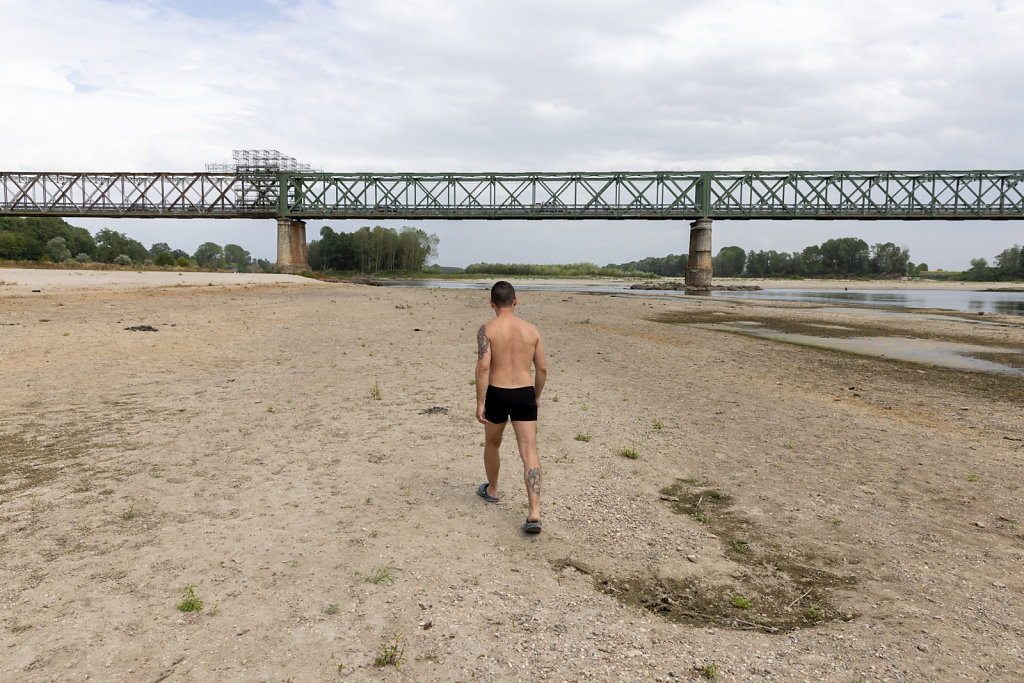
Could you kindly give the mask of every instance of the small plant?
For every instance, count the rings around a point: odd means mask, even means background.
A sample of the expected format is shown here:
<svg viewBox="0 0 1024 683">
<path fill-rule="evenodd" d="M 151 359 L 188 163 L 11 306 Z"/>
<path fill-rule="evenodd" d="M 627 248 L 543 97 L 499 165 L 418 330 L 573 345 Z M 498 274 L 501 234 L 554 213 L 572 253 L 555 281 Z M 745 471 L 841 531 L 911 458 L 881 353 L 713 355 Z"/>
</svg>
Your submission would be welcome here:
<svg viewBox="0 0 1024 683">
<path fill-rule="evenodd" d="M 134 518 L 136 514 L 134 510 L 134 504 L 131 504 L 128 509 L 123 512 L 121 516 L 126 522 Z"/>
<path fill-rule="evenodd" d="M 381 400 L 381 393 L 379 384 L 376 380 L 374 385 L 370 391 L 370 398 L 373 400 Z"/>
<path fill-rule="evenodd" d="M 588 442 L 591 440 L 591 436 L 589 434 L 577 433 L 574 438 L 578 441 L 584 442 Z"/>
<path fill-rule="evenodd" d="M 553 395 L 551 400 L 553 401 L 551 402 L 559 402 L 559 398 L 557 395 Z"/>
<path fill-rule="evenodd" d="M 652 423 L 652 426 L 655 431 L 661 431 L 664 427 L 664 423 L 659 419 L 655 418 Z"/>
<path fill-rule="evenodd" d="M 733 606 L 741 609 L 745 609 L 750 608 L 752 604 L 750 600 L 741 595 L 737 595 L 732 598 L 732 602 Z"/>
<path fill-rule="evenodd" d="M 339 603 L 331 603 L 326 607 L 325 612 L 326 614 L 331 615 L 336 614 L 339 610 Z"/>
<path fill-rule="evenodd" d="M 34 511 L 38 510 L 40 506 L 37 495 L 33 495 L 33 496 L 30 502 L 30 509 Z"/>
<path fill-rule="evenodd" d="M 203 606 L 202 601 L 194 594 L 195 585 L 187 585 L 182 594 L 182 602 L 176 605 L 179 610 L 184 612 L 201 611 Z"/>
<path fill-rule="evenodd" d="M 824 617 L 824 613 L 823 609 L 819 606 L 811 602 L 809 608 L 805 613 L 806 617 L 811 620 L 820 620 Z"/>
<path fill-rule="evenodd" d="M 393 633 L 390 641 L 381 642 L 381 653 L 375 658 L 375 664 L 380 667 L 384 667 L 388 665 L 398 666 L 404 659 L 404 650 L 400 647 L 399 643 L 403 636 L 397 633 Z"/>
<path fill-rule="evenodd" d="M 977 481 L 978 481 L 980 477 L 976 471 L 972 469 L 969 472 L 967 479 L 972 482 Z"/>
<path fill-rule="evenodd" d="M 750 548 L 749 544 L 741 541 L 734 541 L 733 544 L 734 549 L 738 552 L 745 554 L 749 552 Z"/>
<path fill-rule="evenodd" d="M 712 680 L 716 678 L 718 674 L 718 669 L 716 661 L 713 661 L 709 664 L 705 665 L 701 671 L 701 675 L 703 675 L 707 680 Z"/>
<path fill-rule="evenodd" d="M 705 524 L 710 522 L 709 518 L 703 514 L 699 512 L 695 512 L 692 516 L 697 521 L 701 523 L 705 523 Z"/>
<path fill-rule="evenodd" d="M 623 457 L 630 459 L 639 459 L 639 454 L 634 447 L 621 447 L 617 452 L 617 454 Z"/>
<path fill-rule="evenodd" d="M 838 526 L 842 524 L 842 520 L 840 516 L 838 515 L 832 515 L 831 519 L 831 523 L 836 526 Z"/>
<path fill-rule="evenodd" d="M 217 615 L 219 612 L 219 603 L 215 603 L 215 605 L 209 610 L 208 615 L 212 617 L 213 616 Z"/>
<path fill-rule="evenodd" d="M 580 410 L 587 411 L 589 407 L 587 403 L 583 403 Z"/>
<path fill-rule="evenodd" d="M 472 386 L 476 386 L 476 382 L 475 378 L 473 378 L 469 380 L 469 384 Z"/>
<path fill-rule="evenodd" d="M 271 413 L 275 412 L 273 406 L 268 406 L 266 410 L 266 412 Z"/>
<path fill-rule="evenodd" d="M 362 576 L 364 581 L 375 585 L 384 582 L 391 584 L 395 584 L 396 573 L 403 570 L 395 566 L 393 560 L 386 564 L 376 567 L 368 573 L 363 576 L 360 572 L 356 572 L 356 576 Z"/>
</svg>

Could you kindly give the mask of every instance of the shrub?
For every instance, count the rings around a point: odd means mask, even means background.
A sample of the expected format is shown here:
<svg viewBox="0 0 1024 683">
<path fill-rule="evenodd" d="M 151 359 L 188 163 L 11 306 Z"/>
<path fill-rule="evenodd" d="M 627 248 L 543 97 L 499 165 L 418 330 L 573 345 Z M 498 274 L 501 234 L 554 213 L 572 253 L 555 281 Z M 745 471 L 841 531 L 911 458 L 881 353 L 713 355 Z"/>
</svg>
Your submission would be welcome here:
<svg viewBox="0 0 1024 683">
<path fill-rule="evenodd" d="M 171 253 L 167 251 L 163 251 L 156 255 L 154 261 L 155 265 L 163 267 L 175 265 L 175 259 Z"/>
<path fill-rule="evenodd" d="M 132 265 L 132 261 L 130 257 L 126 254 L 120 254 L 112 260 L 115 265 L 130 266 Z"/>
<path fill-rule="evenodd" d="M 184 256 L 179 256 L 175 262 L 177 266 L 185 268 L 190 267 L 190 263 L 189 259 Z"/>
<path fill-rule="evenodd" d="M 75 260 L 79 263 L 87 263 L 91 262 L 91 258 L 87 253 L 81 252 L 75 256 Z"/>
</svg>

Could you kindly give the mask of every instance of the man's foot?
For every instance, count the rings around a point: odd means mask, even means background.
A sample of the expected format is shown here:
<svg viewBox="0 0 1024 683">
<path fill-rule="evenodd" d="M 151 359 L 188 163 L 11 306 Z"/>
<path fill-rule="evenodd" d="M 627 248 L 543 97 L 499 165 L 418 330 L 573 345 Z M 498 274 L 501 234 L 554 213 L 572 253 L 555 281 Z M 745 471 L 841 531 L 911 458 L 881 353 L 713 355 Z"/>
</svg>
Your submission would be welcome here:
<svg viewBox="0 0 1024 683">
<path fill-rule="evenodd" d="M 499 499 L 497 496 L 493 496 L 488 493 L 488 488 L 489 484 L 485 482 L 478 487 L 477 491 L 477 495 L 483 498 L 487 502 L 491 503 L 495 503 L 499 501 Z"/>
<path fill-rule="evenodd" d="M 541 533 L 542 526 L 540 521 L 531 521 L 527 519 L 523 526 L 524 533 L 529 534 L 537 534 Z"/>
</svg>

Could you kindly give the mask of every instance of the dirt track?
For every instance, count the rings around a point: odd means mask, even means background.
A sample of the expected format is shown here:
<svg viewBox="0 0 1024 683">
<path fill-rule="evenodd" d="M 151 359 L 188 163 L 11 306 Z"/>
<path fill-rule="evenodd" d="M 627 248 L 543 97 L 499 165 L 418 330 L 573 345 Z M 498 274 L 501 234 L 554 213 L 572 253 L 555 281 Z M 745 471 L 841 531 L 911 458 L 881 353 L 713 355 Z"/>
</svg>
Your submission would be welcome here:
<svg viewBox="0 0 1024 683">
<path fill-rule="evenodd" d="M 518 312 L 543 332 L 551 369 L 538 432 L 544 477 L 543 534 L 534 539 L 520 533 L 526 501 L 513 439 L 503 448 L 502 502 L 487 506 L 473 492 L 482 479 L 481 430 L 473 420 L 474 332 L 489 314 L 484 292 L 376 288 L 305 282 L 45 292 L 0 297 L 0 680 L 288 680 L 674 680 L 717 669 L 717 680 L 1019 680 L 1024 674 L 1022 381 L 858 357 L 668 322 L 716 315 L 787 317 L 802 324 L 853 325 L 850 319 L 804 307 L 689 298 L 671 301 L 524 292 Z M 1024 350 L 1024 320 L 991 316 L 1010 325 L 878 319 L 894 333 L 964 338 Z M 405 661 L 382 672 L 373 662 L 397 633 Z M 188 585 L 204 603 L 199 613 L 176 610 Z M 151 324 L 157 332 L 125 330 Z"/>
</svg>

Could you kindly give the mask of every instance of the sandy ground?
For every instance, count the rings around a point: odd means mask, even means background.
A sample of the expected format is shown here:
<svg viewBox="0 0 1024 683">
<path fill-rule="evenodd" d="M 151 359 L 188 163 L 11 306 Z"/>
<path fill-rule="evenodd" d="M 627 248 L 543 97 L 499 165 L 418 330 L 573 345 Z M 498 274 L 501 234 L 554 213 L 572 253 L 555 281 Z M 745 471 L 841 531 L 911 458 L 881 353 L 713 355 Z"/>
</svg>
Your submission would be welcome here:
<svg viewBox="0 0 1024 683">
<path fill-rule="evenodd" d="M 63 287 L 2 269 L 0 298 L 0 681 L 638 680 L 871 681 L 947 680 L 1016 681 L 1024 677 L 1022 380 L 854 356 L 699 327 L 711 320 L 772 320 L 819 328 L 967 340 L 1017 351 L 1024 349 L 1024 320 L 1010 317 L 927 319 L 854 315 L 794 304 L 686 297 L 670 300 L 524 291 L 518 312 L 544 333 L 551 375 L 542 401 L 539 440 L 544 475 L 542 535 L 524 536 L 525 496 L 514 439 L 505 444 L 499 504 L 486 504 L 474 494 L 482 475 L 482 428 L 473 421 L 475 330 L 490 314 L 483 291 L 388 288 L 204 274 L 170 283 L 148 274 L 94 288 Z M 396 638 L 403 659 L 397 667 L 374 664 Z M 202 602 L 202 611 L 180 611 L 188 585 Z"/>
</svg>

